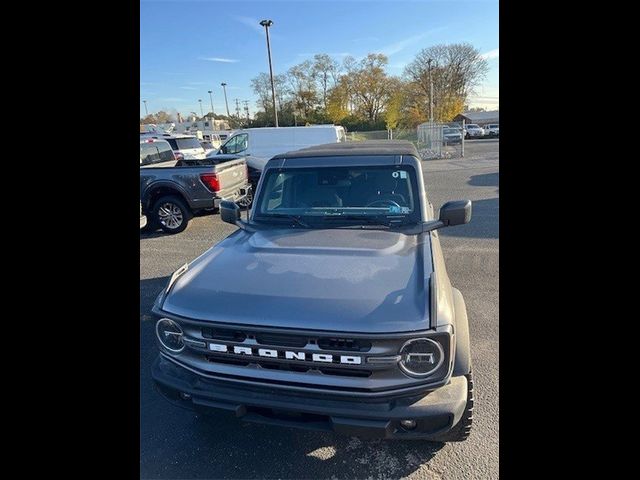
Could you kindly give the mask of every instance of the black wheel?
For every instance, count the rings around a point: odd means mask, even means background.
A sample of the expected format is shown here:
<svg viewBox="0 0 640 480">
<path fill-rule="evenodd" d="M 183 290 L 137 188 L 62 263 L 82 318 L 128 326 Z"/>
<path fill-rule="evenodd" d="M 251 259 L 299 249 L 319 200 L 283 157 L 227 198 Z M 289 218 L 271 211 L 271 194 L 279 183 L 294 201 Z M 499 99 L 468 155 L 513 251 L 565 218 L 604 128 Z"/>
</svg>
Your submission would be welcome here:
<svg viewBox="0 0 640 480">
<path fill-rule="evenodd" d="M 172 234 L 181 232 L 185 230 L 188 224 L 190 217 L 190 211 L 182 199 L 176 196 L 164 196 L 157 200 L 153 206 L 151 216 L 155 225 L 162 229 L 164 232 Z"/>
<path fill-rule="evenodd" d="M 465 409 L 459 422 L 448 432 L 442 435 L 438 440 L 444 442 L 460 442 L 467 439 L 471 430 L 473 420 L 474 398 L 474 388 L 472 371 L 465 375 L 467 379 L 467 400 Z"/>
</svg>

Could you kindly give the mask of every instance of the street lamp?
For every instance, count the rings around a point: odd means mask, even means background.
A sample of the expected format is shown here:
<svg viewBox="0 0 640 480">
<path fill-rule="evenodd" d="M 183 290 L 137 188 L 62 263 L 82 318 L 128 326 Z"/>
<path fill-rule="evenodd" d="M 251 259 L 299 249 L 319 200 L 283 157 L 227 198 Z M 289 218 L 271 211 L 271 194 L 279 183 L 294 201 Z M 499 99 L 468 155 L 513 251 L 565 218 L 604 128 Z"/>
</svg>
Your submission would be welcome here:
<svg viewBox="0 0 640 480">
<path fill-rule="evenodd" d="M 228 117 L 230 118 L 230 116 L 227 98 L 226 89 L 226 85 L 228 85 L 224 82 L 222 82 L 221 85 L 223 88 L 225 101 L 227 116 Z"/>
<path fill-rule="evenodd" d="M 272 93 L 272 97 L 274 112 L 275 127 L 278 127 L 278 120 L 276 102 L 274 82 L 272 64 L 269 31 L 269 27 L 273 24 L 273 20 L 262 20 L 260 23 L 261 26 L 265 27 L 268 53 L 268 56 L 270 75 Z"/>
<path fill-rule="evenodd" d="M 212 96 L 212 90 L 208 90 L 208 92 L 210 96 L 211 108 L 212 117 L 213 119 L 214 111 Z"/>
<path fill-rule="evenodd" d="M 145 108 L 145 112 L 148 117 L 147 101 L 148 100 L 143 100 L 143 101 Z"/>
<path fill-rule="evenodd" d="M 202 103 L 202 100 L 200 99 L 198 99 L 198 101 L 200 105 L 201 113 L 201 117 L 204 118 Z"/>
</svg>

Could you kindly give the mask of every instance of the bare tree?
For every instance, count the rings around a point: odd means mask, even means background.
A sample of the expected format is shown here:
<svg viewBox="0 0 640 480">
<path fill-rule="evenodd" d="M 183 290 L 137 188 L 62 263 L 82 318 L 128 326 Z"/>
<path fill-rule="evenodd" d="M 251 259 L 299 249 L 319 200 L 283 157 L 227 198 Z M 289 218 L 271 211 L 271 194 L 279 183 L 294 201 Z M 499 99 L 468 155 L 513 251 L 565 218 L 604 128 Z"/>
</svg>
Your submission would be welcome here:
<svg viewBox="0 0 640 480">
<path fill-rule="evenodd" d="M 269 74 L 263 72 L 251 80 L 251 86 L 253 91 L 258 97 L 257 106 L 265 112 L 273 112 L 273 104 L 270 78 Z M 286 93 L 286 78 L 283 74 L 274 76 L 274 85 L 276 92 L 276 102 L 281 110 Z"/>
<path fill-rule="evenodd" d="M 287 72 L 287 81 L 295 108 L 303 113 L 305 118 L 318 102 L 317 96 L 313 65 L 311 61 L 307 60 L 290 68 Z"/>
<path fill-rule="evenodd" d="M 327 109 L 327 94 L 330 87 L 330 80 L 333 87 L 336 87 L 338 83 L 340 70 L 340 66 L 338 62 L 327 54 L 315 54 L 313 62 L 313 75 L 319 83 L 322 94 L 322 103 L 324 108 Z"/>
</svg>

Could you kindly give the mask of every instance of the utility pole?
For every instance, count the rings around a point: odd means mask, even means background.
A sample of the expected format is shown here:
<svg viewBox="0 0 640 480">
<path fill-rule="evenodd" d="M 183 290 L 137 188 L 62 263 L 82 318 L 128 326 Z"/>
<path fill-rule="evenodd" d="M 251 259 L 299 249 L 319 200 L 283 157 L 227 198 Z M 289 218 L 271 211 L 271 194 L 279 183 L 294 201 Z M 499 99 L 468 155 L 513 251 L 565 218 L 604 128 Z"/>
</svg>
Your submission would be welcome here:
<svg viewBox="0 0 640 480">
<path fill-rule="evenodd" d="M 208 92 L 210 96 L 211 110 L 212 118 L 213 120 L 214 110 L 212 96 L 212 90 L 208 90 Z"/>
<path fill-rule="evenodd" d="M 430 123 L 433 124 L 433 92 L 432 71 L 431 66 L 432 60 L 430 57 L 427 61 L 428 66 L 429 78 L 430 87 L 429 108 L 429 113 Z"/>
<path fill-rule="evenodd" d="M 272 64 L 269 31 L 269 27 L 273 24 L 273 20 L 261 20 L 260 25 L 265 27 L 267 44 L 270 75 L 272 93 L 272 97 L 274 112 L 275 127 L 279 127 L 278 120 L 275 91 L 274 82 Z"/>
<path fill-rule="evenodd" d="M 204 116 L 202 104 L 202 100 L 200 99 L 198 99 L 199 104 L 200 106 L 201 114 L 201 118 L 204 118 Z"/>
<path fill-rule="evenodd" d="M 224 82 L 222 82 L 221 85 L 223 87 L 225 102 L 226 107 L 227 117 L 230 117 L 229 109 L 228 104 L 227 98 L 226 89 L 227 84 Z"/>
<path fill-rule="evenodd" d="M 236 109 L 236 116 L 238 119 L 240 118 L 240 114 L 239 99 L 237 98 L 235 99 Z"/>
<path fill-rule="evenodd" d="M 146 116 L 150 115 L 148 113 L 147 104 L 147 100 L 143 100 L 143 104 L 144 102 Z"/>
<path fill-rule="evenodd" d="M 243 101 L 244 105 L 244 110 L 246 114 L 247 125 L 249 123 L 250 119 L 249 111 L 248 100 L 245 100 Z"/>
</svg>

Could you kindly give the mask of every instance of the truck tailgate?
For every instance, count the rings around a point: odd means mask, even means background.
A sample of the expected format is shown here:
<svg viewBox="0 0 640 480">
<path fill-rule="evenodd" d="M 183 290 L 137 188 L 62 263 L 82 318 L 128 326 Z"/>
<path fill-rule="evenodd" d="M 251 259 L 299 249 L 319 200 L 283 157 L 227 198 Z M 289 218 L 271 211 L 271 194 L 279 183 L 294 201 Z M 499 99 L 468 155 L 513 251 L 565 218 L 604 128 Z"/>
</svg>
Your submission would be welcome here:
<svg viewBox="0 0 640 480">
<path fill-rule="evenodd" d="M 220 186 L 220 192 L 232 192 L 242 187 L 244 187 L 248 184 L 246 162 L 242 159 L 235 159 L 215 165 L 214 170 L 218 177 Z"/>
</svg>

